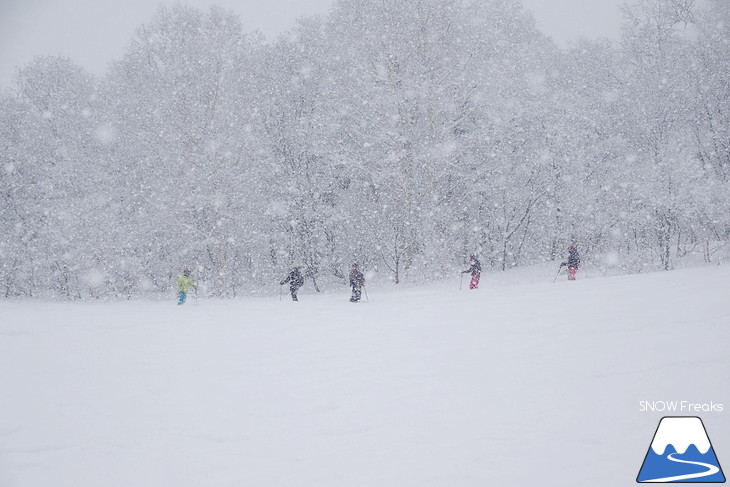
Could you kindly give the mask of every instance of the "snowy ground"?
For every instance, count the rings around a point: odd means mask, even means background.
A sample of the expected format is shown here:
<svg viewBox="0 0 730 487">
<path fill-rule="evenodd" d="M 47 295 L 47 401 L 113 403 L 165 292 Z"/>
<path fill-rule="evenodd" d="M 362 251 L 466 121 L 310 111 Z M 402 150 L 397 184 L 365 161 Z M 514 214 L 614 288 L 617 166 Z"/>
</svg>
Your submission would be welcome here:
<svg viewBox="0 0 730 487">
<path fill-rule="evenodd" d="M 721 464 L 730 465 L 730 306 L 730 266 L 721 266 L 639 275 L 552 283 L 552 275 L 539 282 L 510 273 L 508 286 L 499 286 L 504 275 L 486 275 L 480 292 L 458 291 L 458 281 L 397 292 L 370 290 L 370 303 L 349 304 L 346 295 L 305 295 L 298 304 L 273 298 L 191 302 L 180 308 L 169 302 L 72 303 L 0 302 L 0 487 L 261 486 L 608 486 L 632 485 L 662 413 L 639 413 L 639 400 L 681 400 L 724 403 L 725 413 L 701 413 Z"/>
</svg>

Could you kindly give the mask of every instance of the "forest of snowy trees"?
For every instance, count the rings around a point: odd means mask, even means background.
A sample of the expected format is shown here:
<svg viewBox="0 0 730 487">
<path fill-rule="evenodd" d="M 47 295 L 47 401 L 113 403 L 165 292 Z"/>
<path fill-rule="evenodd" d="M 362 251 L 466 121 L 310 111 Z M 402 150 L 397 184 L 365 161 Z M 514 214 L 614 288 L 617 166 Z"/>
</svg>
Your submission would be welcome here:
<svg viewBox="0 0 730 487">
<path fill-rule="evenodd" d="M 21 69 L 0 98 L 0 295 L 69 298 L 136 295 L 169 291 L 182 267 L 190 267 L 211 296 L 234 296 L 277 284 L 292 264 L 301 265 L 309 281 L 322 288 L 338 282 L 353 261 L 395 282 L 438 279 L 462 268 L 470 253 L 479 253 L 486 271 L 565 258 L 567 243 L 576 242 L 588 262 L 629 272 L 672 268 L 680 257 L 693 252 L 710 261 L 726 254 L 730 233 L 730 1 L 633 0 L 624 7 L 621 42 L 581 40 L 562 50 L 538 30 L 533 17 L 515 0 L 337 0 L 327 17 L 302 19 L 292 30 L 271 42 L 243 30 L 239 16 L 218 7 L 205 12 L 182 6 L 162 7 L 132 38 L 125 53 L 98 79 L 63 57 L 39 57 Z"/>
</svg>

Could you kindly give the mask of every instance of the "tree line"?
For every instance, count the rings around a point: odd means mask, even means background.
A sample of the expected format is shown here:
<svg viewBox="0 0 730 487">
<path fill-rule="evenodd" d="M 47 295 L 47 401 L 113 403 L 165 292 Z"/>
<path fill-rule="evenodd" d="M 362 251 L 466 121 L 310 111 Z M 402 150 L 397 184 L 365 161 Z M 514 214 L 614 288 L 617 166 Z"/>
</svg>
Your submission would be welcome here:
<svg viewBox="0 0 730 487">
<path fill-rule="evenodd" d="M 397 283 L 439 279 L 461 267 L 470 253 L 478 253 L 487 271 L 564 258 L 568 243 L 577 243 L 587 261 L 602 269 L 629 272 L 671 267 L 686 254 L 701 254 L 707 262 L 727 255 L 730 221 L 730 9 L 722 0 L 695 5 L 692 0 L 636 0 L 624 6 L 621 42 L 582 39 L 561 50 L 537 28 L 532 15 L 516 0 L 338 0 L 326 16 L 301 19 L 291 30 L 272 41 L 243 30 L 240 17 L 222 8 L 161 7 L 153 18 L 138 29 L 122 58 L 113 62 L 105 75 L 94 77 L 65 57 L 40 57 L 18 70 L 13 83 L 0 97 L 0 295 L 69 298 L 136 295 L 169 291 L 180 268 L 189 266 L 211 295 L 232 296 L 254 292 L 279 280 L 289 266 L 299 265 L 317 289 L 343 281 L 353 261 Z"/>
</svg>

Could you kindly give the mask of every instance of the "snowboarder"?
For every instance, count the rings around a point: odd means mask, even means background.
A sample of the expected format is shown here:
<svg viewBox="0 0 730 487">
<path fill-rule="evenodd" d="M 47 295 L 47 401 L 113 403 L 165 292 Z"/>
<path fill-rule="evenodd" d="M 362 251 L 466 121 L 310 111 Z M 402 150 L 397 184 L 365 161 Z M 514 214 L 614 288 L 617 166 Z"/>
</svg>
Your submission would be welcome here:
<svg viewBox="0 0 730 487">
<path fill-rule="evenodd" d="M 349 278 L 349 282 L 352 289 L 352 294 L 349 302 L 359 302 L 361 298 L 362 287 L 364 286 L 365 281 L 363 273 L 361 272 L 357 263 L 353 263 Z"/>
<path fill-rule="evenodd" d="M 469 269 L 462 271 L 462 274 L 467 273 L 471 273 L 470 290 L 478 289 L 479 281 L 480 281 L 481 267 L 480 263 L 476 256 L 473 253 L 470 257 L 471 264 Z"/>
<path fill-rule="evenodd" d="M 186 300 L 187 294 L 191 288 L 195 287 L 195 284 L 190 276 L 191 276 L 191 272 L 189 268 L 185 268 L 181 276 L 177 279 L 178 295 L 178 305 L 183 305 Z"/>
<path fill-rule="evenodd" d="M 288 282 L 290 285 L 290 291 L 293 301 L 298 301 L 297 294 L 298 290 L 304 283 L 304 279 L 300 271 L 300 267 L 299 266 L 293 268 L 286 278 L 279 285 L 283 285 Z"/>
<path fill-rule="evenodd" d="M 568 270 L 568 280 L 576 280 L 576 272 L 580 264 L 580 257 L 578 252 L 574 244 L 570 244 L 568 248 L 569 254 L 567 262 L 564 262 L 560 265 L 567 266 Z"/>
</svg>

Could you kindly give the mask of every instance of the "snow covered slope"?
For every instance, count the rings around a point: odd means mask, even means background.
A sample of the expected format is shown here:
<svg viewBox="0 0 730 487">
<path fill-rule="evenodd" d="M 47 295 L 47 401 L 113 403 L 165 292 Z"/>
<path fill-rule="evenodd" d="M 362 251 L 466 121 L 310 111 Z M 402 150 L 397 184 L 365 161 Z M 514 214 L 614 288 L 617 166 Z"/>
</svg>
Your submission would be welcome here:
<svg viewBox="0 0 730 487">
<path fill-rule="evenodd" d="M 398 292 L 369 289 L 370 303 L 349 304 L 346 288 L 341 295 L 304 295 L 298 304 L 275 298 L 192 302 L 176 308 L 174 295 L 166 302 L 63 303 L 0 302 L 0 487 L 257 486 L 593 486 L 632 485 L 662 413 L 639 413 L 639 401 L 680 400 L 723 403 L 730 408 L 730 305 L 730 267 L 710 267 L 643 275 L 552 282 L 515 282 L 500 287 L 501 275 L 487 275 L 479 292 L 458 291 L 458 281 Z M 701 414 L 721 463 L 730 463 L 730 412 Z"/>
</svg>

